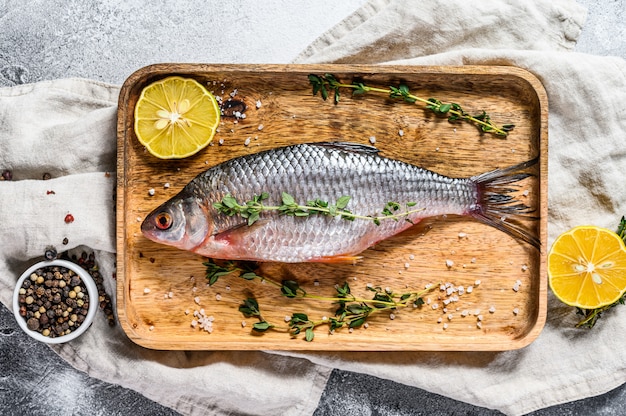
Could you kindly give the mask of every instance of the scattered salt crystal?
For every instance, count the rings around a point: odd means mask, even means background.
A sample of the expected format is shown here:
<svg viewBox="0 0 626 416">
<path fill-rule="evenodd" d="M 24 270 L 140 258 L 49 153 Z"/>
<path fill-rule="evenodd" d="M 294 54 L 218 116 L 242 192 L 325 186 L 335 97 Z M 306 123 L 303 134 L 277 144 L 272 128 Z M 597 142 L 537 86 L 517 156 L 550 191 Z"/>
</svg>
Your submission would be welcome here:
<svg viewBox="0 0 626 416">
<path fill-rule="evenodd" d="M 193 319 L 191 322 L 191 326 L 195 328 L 197 326 L 198 322 L 197 320 Z"/>
<path fill-rule="evenodd" d="M 189 315 L 190 313 L 189 309 L 186 309 L 184 313 L 186 314 L 184 315 Z"/>
<path fill-rule="evenodd" d="M 215 295 L 215 299 L 218 301 L 220 301 L 222 298 L 221 293 L 220 295 L 219 293 Z"/>
<path fill-rule="evenodd" d="M 143 293 L 146 294 L 150 293 L 151 289 L 146 287 L 145 289 L 144 287 Z"/>
<path fill-rule="evenodd" d="M 287 315 L 284 317 L 284 321 L 286 322 L 290 322 L 291 321 L 291 317 Z"/>
<path fill-rule="evenodd" d="M 434 310 L 438 309 L 439 305 L 437 303 L 433 303 L 435 304 L 432 304 L 432 309 Z"/>
<path fill-rule="evenodd" d="M 142 220 L 142 218 L 138 216 L 137 219 L 136 217 L 137 222 L 141 222 Z"/>
<path fill-rule="evenodd" d="M 467 234 L 464 232 L 459 232 L 458 235 L 459 238 L 462 239 L 467 237 Z"/>
<path fill-rule="evenodd" d="M 153 331 L 154 330 L 154 326 L 152 324 L 149 328 L 150 331 Z"/>
<path fill-rule="evenodd" d="M 482 322 L 478 321 L 476 325 L 478 329 L 481 329 L 482 327 Z"/>
<path fill-rule="evenodd" d="M 262 104 L 261 100 L 257 100 L 256 103 L 256 107 L 257 109 L 261 108 Z"/>
<path fill-rule="evenodd" d="M 480 315 L 480 310 L 478 309 L 476 309 L 473 314 L 476 316 Z"/>
<path fill-rule="evenodd" d="M 451 301 L 450 299 L 444 299 L 443 302 L 444 305 L 448 305 Z"/>
<path fill-rule="evenodd" d="M 476 263 L 476 258 L 472 258 L 471 261 L 471 263 Z"/>
<path fill-rule="evenodd" d="M 395 314 L 391 313 L 390 314 L 389 316 L 390 320 L 394 320 L 395 318 Z"/>
<path fill-rule="evenodd" d="M 249 145 L 251 141 L 251 137 L 249 137 L 245 140 L 244 145 L 245 146 L 249 146 Z"/>
<path fill-rule="evenodd" d="M 409 260 L 414 260 L 415 258 L 416 257 L 412 254 L 410 255 L 409 256 Z"/>
<path fill-rule="evenodd" d="M 407 269 L 411 266 L 410 265 L 408 262 L 404 264 L 404 268 Z"/>
<path fill-rule="evenodd" d="M 520 314 L 519 313 L 519 309 L 518 308 L 514 308 L 513 310 L 513 314 L 516 315 Z"/>
<path fill-rule="evenodd" d="M 444 307 L 442 311 L 444 312 L 442 313 L 447 313 L 448 311 L 447 307 Z"/>
<path fill-rule="evenodd" d="M 453 318 L 453 314 L 448 314 L 448 317 L 447 315 L 448 320 L 452 320 Z"/>
<path fill-rule="evenodd" d="M 314 282 L 314 286 L 319 286 L 320 285 L 319 281 L 315 280 Z"/>
<path fill-rule="evenodd" d="M 448 328 L 448 324 L 446 323 L 443 324 L 443 329 L 446 330 Z"/>
<path fill-rule="evenodd" d="M 155 191 L 152 187 L 151 189 L 149 189 L 148 193 L 150 196 L 154 196 L 155 195 Z"/>
<path fill-rule="evenodd" d="M 398 132 L 399 136 L 402 137 L 404 136 L 404 132 L 401 128 Z"/>
<path fill-rule="evenodd" d="M 442 322 L 442 318 L 440 316 L 437 321 L 437 323 L 441 323 Z"/>
<path fill-rule="evenodd" d="M 467 293 L 469 294 L 473 292 L 473 286 L 468 286 L 466 290 Z"/>
<path fill-rule="evenodd" d="M 220 138 L 218 142 L 219 145 L 223 145 L 224 143 L 224 139 L 222 138 Z"/>
<path fill-rule="evenodd" d="M 225 288 L 228 292 L 229 291 L 231 290 L 231 287 L 227 285 Z"/>
<path fill-rule="evenodd" d="M 491 314 L 495 313 L 496 309 L 495 306 L 491 306 L 489 309 L 489 313 L 493 313 Z"/>
<path fill-rule="evenodd" d="M 461 316 L 464 317 L 468 316 L 469 312 L 468 310 L 464 310 L 461 312 Z"/>
<path fill-rule="evenodd" d="M 528 269 L 528 267 L 525 263 L 524 266 L 523 264 L 521 268 L 522 270 L 523 271 L 527 271 Z"/>
<path fill-rule="evenodd" d="M 376 142 L 376 137 L 374 136 L 370 136 L 369 141 L 371 144 L 375 144 Z"/>
<path fill-rule="evenodd" d="M 434 150 L 437 152 L 439 152 L 439 147 L 438 147 Z"/>
<path fill-rule="evenodd" d="M 477 315 L 477 319 L 478 321 L 482 321 L 483 319 L 483 315 Z"/>
<path fill-rule="evenodd" d="M 454 264 L 455 263 L 451 260 L 447 259 L 446 261 L 446 265 L 448 268 L 452 268 Z"/>
<path fill-rule="evenodd" d="M 170 188 L 170 184 L 171 183 L 167 182 L 163 185 L 165 189 L 166 189 Z"/>
<path fill-rule="evenodd" d="M 322 319 L 322 321 L 327 321 L 328 319 L 328 317 L 327 316 L 323 316 Z"/>
<path fill-rule="evenodd" d="M 370 325 L 366 322 L 363 326 L 363 328 L 367 329 L 369 326 Z"/>
<path fill-rule="evenodd" d="M 200 304 L 200 299 L 199 297 L 195 297 L 194 300 L 194 301 L 196 304 Z"/>
<path fill-rule="evenodd" d="M 481 280 L 477 280 L 474 282 L 474 286 L 479 286 L 481 284 Z"/>
<path fill-rule="evenodd" d="M 524 190 L 522 194 L 524 196 L 528 196 L 529 194 L 529 190 Z"/>
<path fill-rule="evenodd" d="M 242 327 L 246 327 L 247 324 L 246 321 L 242 321 L 241 324 Z"/>
<path fill-rule="evenodd" d="M 263 130 L 264 126 L 263 124 L 259 124 L 258 129 L 259 131 Z"/>
</svg>

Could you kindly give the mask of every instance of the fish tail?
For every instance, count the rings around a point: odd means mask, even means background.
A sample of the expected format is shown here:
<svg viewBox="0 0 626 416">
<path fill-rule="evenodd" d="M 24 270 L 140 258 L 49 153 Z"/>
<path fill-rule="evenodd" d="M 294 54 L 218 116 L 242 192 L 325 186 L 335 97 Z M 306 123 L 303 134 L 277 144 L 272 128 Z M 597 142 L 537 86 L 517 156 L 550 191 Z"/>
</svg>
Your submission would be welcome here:
<svg viewBox="0 0 626 416">
<path fill-rule="evenodd" d="M 523 219 L 538 219 L 532 215 L 536 210 L 522 202 L 513 195 L 520 187 L 515 184 L 533 175 L 523 171 L 537 163 L 538 158 L 503 169 L 498 169 L 475 176 L 471 178 L 477 186 L 478 194 L 478 205 L 470 212 L 471 216 L 480 221 L 504 232 L 539 249 L 542 244 L 539 239 L 518 222 Z"/>
</svg>

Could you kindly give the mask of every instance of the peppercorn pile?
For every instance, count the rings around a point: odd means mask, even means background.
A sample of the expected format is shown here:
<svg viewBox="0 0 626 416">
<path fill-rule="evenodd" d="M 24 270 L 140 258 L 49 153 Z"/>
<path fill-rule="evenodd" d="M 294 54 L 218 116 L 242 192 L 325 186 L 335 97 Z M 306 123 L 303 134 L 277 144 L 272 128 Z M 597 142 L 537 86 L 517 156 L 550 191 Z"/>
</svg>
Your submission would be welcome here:
<svg viewBox="0 0 626 416">
<path fill-rule="evenodd" d="M 66 335 L 77 329 L 84 321 L 88 312 L 90 300 L 84 283 L 81 278 L 72 271 L 60 266 L 51 266 L 38 269 L 25 279 L 19 291 L 18 303 L 20 315 L 25 318 L 29 329 L 40 333 L 44 336 L 53 338 Z"/>
<path fill-rule="evenodd" d="M 77 264 L 86 270 L 93 278 L 96 284 L 98 292 L 98 300 L 100 309 L 105 313 L 109 326 L 115 326 L 115 319 L 112 302 L 110 297 L 106 292 L 104 286 L 104 280 L 102 275 L 99 271 L 95 259 L 94 253 L 87 254 L 86 252 L 82 252 L 81 256 L 79 257 L 75 255 L 69 256 L 67 252 L 61 254 L 60 258 L 70 261 Z"/>
</svg>

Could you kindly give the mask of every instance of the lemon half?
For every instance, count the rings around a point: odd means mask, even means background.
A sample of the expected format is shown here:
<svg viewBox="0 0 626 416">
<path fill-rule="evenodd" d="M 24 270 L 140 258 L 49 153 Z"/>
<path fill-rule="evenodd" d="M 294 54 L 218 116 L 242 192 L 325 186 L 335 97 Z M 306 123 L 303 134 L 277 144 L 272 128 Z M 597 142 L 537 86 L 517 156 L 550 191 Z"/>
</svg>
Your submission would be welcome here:
<svg viewBox="0 0 626 416">
<path fill-rule="evenodd" d="M 578 226 L 560 235 L 553 244 L 548 255 L 548 268 L 549 284 L 556 297 L 566 304 L 584 309 L 595 309 L 615 303 L 626 291 L 626 247 L 623 240 L 614 232 L 604 228 L 593 226 Z"/>
<path fill-rule="evenodd" d="M 200 151 L 210 143 L 214 136 L 220 120 L 220 109 L 216 99 L 208 90 L 194 79 L 175 76 L 171 76 L 148 85 L 143 89 L 135 107 L 134 131 L 139 141 L 152 155 L 162 159 L 178 159 L 190 156 Z"/>
</svg>

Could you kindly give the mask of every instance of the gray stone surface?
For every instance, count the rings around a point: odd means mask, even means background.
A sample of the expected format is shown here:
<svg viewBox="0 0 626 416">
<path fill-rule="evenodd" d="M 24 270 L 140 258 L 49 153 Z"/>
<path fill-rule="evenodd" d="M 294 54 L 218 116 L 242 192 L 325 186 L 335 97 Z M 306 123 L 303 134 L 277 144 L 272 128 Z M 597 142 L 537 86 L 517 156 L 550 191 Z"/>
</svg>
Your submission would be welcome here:
<svg viewBox="0 0 626 416">
<path fill-rule="evenodd" d="M 0 87 L 70 76 L 90 78 L 119 84 L 133 71 L 147 64 L 159 61 L 182 62 L 207 62 L 207 55 L 212 56 L 211 62 L 241 62 L 241 56 L 257 56 L 256 62 L 288 62 L 323 31 L 329 28 L 365 1 L 363 0 L 312 2 L 308 5 L 284 0 L 258 3 L 217 1 L 193 17 L 199 25 L 184 25 L 184 7 L 192 2 L 188 0 L 169 3 L 161 1 L 148 12 L 141 1 L 112 1 L 102 4 L 96 0 L 40 1 L 0 0 Z M 91 378 L 69 366 L 45 345 L 34 342 L 20 331 L 9 310 L 0 304 L 0 415 L 173 415 L 178 414 L 130 390 Z M 338 415 L 500 415 L 500 412 L 473 406 L 421 390 L 370 376 L 334 370 L 315 416 Z M 579 0 L 590 9 L 588 19 L 576 49 L 581 52 L 626 57 L 625 0 Z M 626 384 L 606 394 L 537 411 L 531 414 L 538 416 L 582 415 L 626 415 Z M 279 45 L 252 42 L 277 31 L 286 33 Z M 277 24 L 271 20 L 278 9 L 291 16 Z M 252 55 L 248 48 L 255 44 L 261 49 Z M 286 36 L 298 29 L 299 37 Z M 184 27 L 184 36 L 178 36 Z"/>
</svg>

